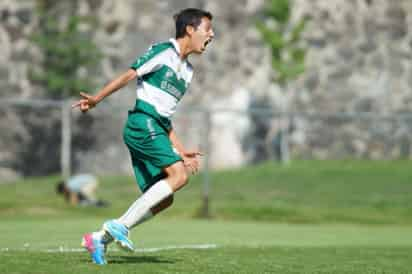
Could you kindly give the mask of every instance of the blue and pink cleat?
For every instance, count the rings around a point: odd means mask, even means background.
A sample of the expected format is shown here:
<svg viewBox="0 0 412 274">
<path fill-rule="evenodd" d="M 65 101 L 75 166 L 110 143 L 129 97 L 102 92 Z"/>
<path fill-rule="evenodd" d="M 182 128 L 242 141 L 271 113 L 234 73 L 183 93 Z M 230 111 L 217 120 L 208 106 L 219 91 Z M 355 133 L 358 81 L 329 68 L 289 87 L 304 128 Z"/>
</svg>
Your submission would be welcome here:
<svg viewBox="0 0 412 274">
<path fill-rule="evenodd" d="M 103 228 L 114 240 L 121 248 L 127 251 L 132 252 L 134 251 L 134 247 L 132 242 L 129 238 L 129 229 L 124 225 L 115 220 L 109 220 L 104 223 Z"/>
<path fill-rule="evenodd" d="M 88 233 L 83 236 L 82 241 L 82 245 L 89 253 L 91 257 L 93 262 L 96 264 L 101 265 L 107 264 L 107 262 L 105 259 L 105 246 L 102 242 L 100 238 L 93 235 L 95 233 Z"/>
<path fill-rule="evenodd" d="M 96 233 L 88 233 L 83 236 L 82 241 L 82 246 L 87 250 L 90 255 L 92 260 L 95 264 L 102 265 L 107 264 L 105 257 L 106 246 L 111 240 L 105 242 L 100 234 L 95 232 Z M 124 225 L 120 223 L 116 220 L 110 220 L 105 222 L 103 226 L 103 230 L 123 249 L 130 252 L 134 251 L 133 243 L 129 240 L 129 229 Z"/>
</svg>

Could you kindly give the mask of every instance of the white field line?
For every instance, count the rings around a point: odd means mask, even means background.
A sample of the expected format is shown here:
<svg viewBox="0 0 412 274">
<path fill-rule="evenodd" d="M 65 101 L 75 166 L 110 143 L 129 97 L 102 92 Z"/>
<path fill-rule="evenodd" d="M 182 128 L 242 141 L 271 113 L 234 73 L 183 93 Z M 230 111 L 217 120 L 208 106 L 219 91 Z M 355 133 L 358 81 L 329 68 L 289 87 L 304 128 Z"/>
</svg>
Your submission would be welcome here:
<svg viewBox="0 0 412 274">
<path fill-rule="evenodd" d="M 175 245 L 159 247 L 143 248 L 136 248 L 133 253 L 151 253 L 169 250 L 188 249 L 214 249 L 219 247 L 215 244 L 190 244 L 186 245 Z M 38 249 L 34 248 L 30 248 L 29 245 L 27 247 L 19 248 L 0 248 L 0 252 L 26 251 L 34 251 L 50 253 L 69 253 L 84 252 L 87 251 L 83 248 L 70 248 L 61 246 L 57 248 Z M 120 251 L 120 249 L 114 248 L 109 248 L 108 251 Z"/>
</svg>

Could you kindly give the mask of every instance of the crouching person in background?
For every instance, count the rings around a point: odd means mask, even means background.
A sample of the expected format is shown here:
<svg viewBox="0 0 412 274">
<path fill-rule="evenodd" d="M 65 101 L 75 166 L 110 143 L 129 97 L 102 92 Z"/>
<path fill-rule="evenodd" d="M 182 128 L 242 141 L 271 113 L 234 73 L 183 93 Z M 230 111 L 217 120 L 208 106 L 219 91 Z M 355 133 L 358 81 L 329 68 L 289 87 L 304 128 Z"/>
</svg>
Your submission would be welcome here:
<svg viewBox="0 0 412 274">
<path fill-rule="evenodd" d="M 60 181 L 57 183 L 56 190 L 57 193 L 63 195 L 67 202 L 68 202 L 72 205 L 91 206 L 104 207 L 108 206 L 108 202 L 100 200 L 96 198 L 96 191 L 99 184 L 98 179 L 94 176 L 90 174 L 80 174 L 70 177 L 69 179 Z"/>
</svg>

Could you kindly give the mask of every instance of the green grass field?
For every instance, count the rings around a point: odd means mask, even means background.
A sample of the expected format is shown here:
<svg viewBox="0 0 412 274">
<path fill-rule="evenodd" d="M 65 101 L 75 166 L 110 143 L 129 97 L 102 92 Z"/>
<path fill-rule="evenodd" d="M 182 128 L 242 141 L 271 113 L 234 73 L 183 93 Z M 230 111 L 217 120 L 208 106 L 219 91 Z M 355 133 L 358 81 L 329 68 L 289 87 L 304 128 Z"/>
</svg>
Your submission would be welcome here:
<svg viewBox="0 0 412 274">
<path fill-rule="evenodd" d="M 383 162 L 345 161 L 325 162 L 309 161 L 294 163 L 285 167 L 269 163 L 245 169 L 224 171 L 212 174 L 212 218 L 207 220 L 196 218 L 200 207 L 201 177 L 196 177 L 177 196 L 175 205 L 164 214 L 136 228 L 132 233 L 132 238 L 138 248 L 135 253 L 125 253 L 112 246 L 107 255 L 109 265 L 102 267 L 91 264 L 87 253 L 80 249 L 80 238 L 84 232 L 96 230 L 106 218 L 118 216 L 139 195 L 132 177 L 103 177 L 99 195 L 113 203 L 109 209 L 72 208 L 54 194 L 55 177 L 28 179 L 16 184 L 0 185 L 0 273 L 230 273 L 412 273 L 412 178 L 409 161 Z"/>
</svg>

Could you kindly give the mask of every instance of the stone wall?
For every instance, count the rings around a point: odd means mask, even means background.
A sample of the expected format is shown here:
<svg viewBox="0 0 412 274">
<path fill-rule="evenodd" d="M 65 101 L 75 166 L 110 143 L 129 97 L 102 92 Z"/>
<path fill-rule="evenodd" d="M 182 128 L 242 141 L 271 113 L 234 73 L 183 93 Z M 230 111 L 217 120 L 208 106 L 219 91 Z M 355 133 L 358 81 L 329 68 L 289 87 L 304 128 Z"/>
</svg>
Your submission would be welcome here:
<svg viewBox="0 0 412 274">
<path fill-rule="evenodd" d="M 384 0 L 360 0 L 342 1 L 336 0 L 328 1 L 318 0 L 312 1 L 296 0 L 295 5 L 295 16 L 309 16 L 311 20 L 306 30 L 305 37 L 310 49 L 307 62 L 308 70 L 302 78 L 293 104 L 297 108 L 303 107 L 308 110 L 322 110 L 331 112 L 340 111 L 368 111 L 382 113 L 407 112 L 411 111 L 412 93 L 412 61 L 412 2 L 407 0 L 388 1 Z"/>
<path fill-rule="evenodd" d="M 294 151 L 301 155 L 318 158 L 353 157 L 378 159 L 387 158 L 410 158 L 412 153 L 410 148 L 412 139 L 410 118 L 384 119 L 378 117 L 393 114 L 409 114 L 412 109 L 412 18 L 412 2 L 407 0 L 398 0 L 394 1 L 378 0 L 325 1 L 319 0 L 312 1 L 296 0 L 294 12 L 295 17 L 307 16 L 311 19 L 304 35 L 309 48 L 306 73 L 295 83 L 290 86 L 293 94 L 289 106 L 291 111 L 302 110 L 308 112 L 323 112 L 327 113 L 342 112 L 375 112 L 376 118 L 363 119 L 355 117 L 344 122 L 339 119 L 333 118 L 324 120 L 296 119 L 294 135 L 300 136 L 301 141 L 294 147 Z"/>
<path fill-rule="evenodd" d="M 250 106 L 262 101 L 277 111 L 326 112 L 326 113 L 368 111 L 384 114 L 410 112 L 412 99 L 412 63 L 412 5 L 410 0 L 328 0 L 294 0 L 293 20 L 306 16 L 310 18 L 303 38 L 308 47 L 307 70 L 301 77 L 283 89 L 271 83 L 270 53 L 263 44 L 253 23 L 264 4 L 264 0 L 230 0 L 226 1 L 178 0 L 171 1 L 133 0 L 85 0 L 80 2 L 79 12 L 85 15 L 90 14 L 98 16 L 101 25 L 94 33 L 93 39 L 100 45 L 105 56 L 96 75 L 100 86 L 126 69 L 128 65 L 152 43 L 172 37 L 174 29 L 172 15 L 177 11 L 187 6 L 204 8 L 213 12 L 216 38 L 203 56 L 190 58 L 196 70 L 190 93 L 182 102 L 182 106 L 207 107 L 230 107 L 247 112 Z M 42 94 L 42 90 L 31 84 L 27 77 L 29 67 L 40 63 L 42 53 L 29 41 L 29 35 L 36 31 L 38 18 L 34 12 L 36 0 L 1 0 L 0 5 L 0 45 L 2 52 L 0 59 L 0 98 L 11 97 L 32 98 Z M 319 141 L 319 137 L 312 134 L 314 128 L 327 133 L 328 122 L 316 121 L 295 117 L 291 123 L 275 119 L 269 123 L 269 130 L 265 142 L 271 144 L 278 128 L 288 124 L 292 151 L 300 157 L 327 158 L 330 150 L 333 157 L 342 152 L 344 156 L 353 149 L 330 149 L 334 147 L 347 147 L 347 143 L 355 143 L 354 147 L 367 150 L 369 138 L 355 138 L 359 131 L 356 127 L 345 131 L 348 140 L 339 145 L 339 136 L 321 135 L 331 141 Z M 253 121 L 248 115 L 216 114 L 212 119 L 212 162 L 214 166 L 239 165 L 250 159 L 243 143 Z M 116 151 L 115 147 L 121 143 L 121 136 L 113 130 L 108 136 L 118 136 L 113 142 L 97 148 L 102 158 L 111 157 L 116 163 L 126 163 L 123 150 Z M 122 106 L 126 109 L 132 106 L 135 97 L 133 84 L 128 86 L 121 93 L 113 95 L 107 103 Z M 75 159 L 90 159 L 81 165 L 87 168 L 94 152 L 82 151 Z M 194 145 L 203 139 L 193 140 L 184 127 L 178 125 L 184 138 Z M 400 125 L 401 138 L 407 139 L 411 131 L 409 127 Z M 0 160 L 14 154 L 2 148 L 0 152 Z M 228 147 L 232 152 L 232 160 L 227 161 L 225 156 Z M 119 124 L 119 119 L 106 119 L 106 123 Z M 357 151 L 353 155 L 367 156 L 371 154 Z M 15 119 L 15 127 L 21 129 L 19 120 Z M 13 140 L 2 133 L 1 139 Z M 115 167 L 120 171 L 124 167 Z"/>
</svg>

